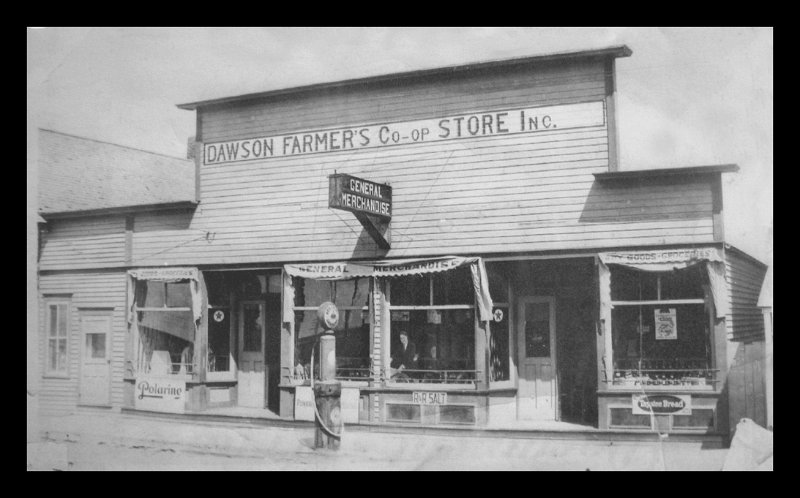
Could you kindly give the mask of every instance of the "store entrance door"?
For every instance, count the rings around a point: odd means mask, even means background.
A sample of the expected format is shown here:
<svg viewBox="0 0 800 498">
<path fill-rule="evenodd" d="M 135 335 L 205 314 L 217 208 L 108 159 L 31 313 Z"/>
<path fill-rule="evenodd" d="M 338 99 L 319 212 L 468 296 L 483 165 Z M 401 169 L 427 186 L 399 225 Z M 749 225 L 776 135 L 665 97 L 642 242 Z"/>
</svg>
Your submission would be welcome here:
<svg viewBox="0 0 800 498">
<path fill-rule="evenodd" d="M 518 420 L 557 420 L 557 392 L 555 330 L 555 297 L 542 297 L 524 296 L 517 301 L 516 326 L 518 342 L 519 368 L 517 415 Z"/>
<path fill-rule="evenodd" d="M 238 383 L 238 405 L 243 407 L 264 408 L 265 404 L 265 385 L 266 381 L 265 366 L 265 326 L 266 322 L 265 303 L 258 301 L 243 301 L 240 306 L 239 325 L 239 356 L 237 377 Z"/>
<path fill-rule="evenodd" d="M 81 356 L 80 403 L 86 405 L 101 405 L 105 406 L 110 404 L 110 341 L 112 326 L 112 312 L 84 311 L 80 315 L 82 352 Z"/>
</svg>

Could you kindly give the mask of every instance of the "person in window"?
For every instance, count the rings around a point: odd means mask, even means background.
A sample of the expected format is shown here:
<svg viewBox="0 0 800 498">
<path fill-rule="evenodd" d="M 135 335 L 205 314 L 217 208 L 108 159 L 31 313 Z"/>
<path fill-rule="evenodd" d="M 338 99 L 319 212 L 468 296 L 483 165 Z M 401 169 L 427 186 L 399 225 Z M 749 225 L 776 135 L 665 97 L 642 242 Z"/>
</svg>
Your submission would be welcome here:
<svg viewBox="0 0 800 498">
<path fill-rule="evenodd" d="M 418 357 L 418 353 L 417 355 L 415 344 L 409 340 L 408 333 L 404 330 L 399 333 L 401 348 L 394 354 L 391 366 L 395 371 L 391 378 L 404 379 L 408 379 L 408 374 L 402 372 L 407 369 L 415 370 Z"/>
</svg>

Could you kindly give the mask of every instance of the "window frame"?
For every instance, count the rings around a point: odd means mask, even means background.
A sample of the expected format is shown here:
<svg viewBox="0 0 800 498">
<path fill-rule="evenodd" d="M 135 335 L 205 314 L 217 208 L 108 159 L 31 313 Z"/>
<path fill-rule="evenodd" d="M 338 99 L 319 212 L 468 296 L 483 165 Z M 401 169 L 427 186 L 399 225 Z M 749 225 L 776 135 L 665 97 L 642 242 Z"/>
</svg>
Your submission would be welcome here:
<svg viewBox="0 0 800 498">
<path fill-rule="evenodd" d="M 45 342 L 45 367 L 43 373 L 43 377 L 50 378 L 69 378 L 70 374 L 70 352 L 71 300 L 60 298 L 58 299 L 46 299 Z M 57 354 L 59 341 L 64 340 L 65 346 L 65 363 L 62 369 L 52 369 L 50 365 L 50 341 L 56 339 Z M 58 336 L 58 320 L 59 316 L 58 311 L 62 306 L 64 307 L 65 321 L 65 335 L 62 337 Z M 56 306 L 56 335 L 52 337 L 50 327 L 53 306 Z"/>
<path fill-rule="evenodd" d="M 695 390 L 716 392 L 720 390 L 717 372 L 716 349 L 713 333 L 713 319 L 714 309 L 708 282 L 701 282 L 704 298 L 666 299 L 661 299 L 661 278 L 670 271 L 654 272 L 649 272 L 645 270 L 633 269 L 638 272 L 656 274 L 656 299 L 638 300 L 610 300 L 612 310 L 618 307 L 638 307 L 645 306 L 668 307 L 672 305 L 703 304 L 710 336 L 706 338 L 708 342 L 709 354 L 708 363 L 710 367 L 707 371 L 711 372 L 712 378 L 711 385 L 683 385 L 679 384 L 663 385 L 644 385 L 632 386 L 615 384 L 615 369 L 614 342 L 615 332 L 613 319 L 610 313 L 609 318 L 609 339 L 605 346 L 609 349 L 608 356 L 611 361 L 610 375 L 605 382 L 607 388 L 611 390 L 618 390 L 645 389 L 649 391 L 690 391 Z M 614 266 L 609 268 L 611 282 L 614 277 Z M 684 268 L 672 271 L 688 270 L 692 266 Z"/>
</svg>

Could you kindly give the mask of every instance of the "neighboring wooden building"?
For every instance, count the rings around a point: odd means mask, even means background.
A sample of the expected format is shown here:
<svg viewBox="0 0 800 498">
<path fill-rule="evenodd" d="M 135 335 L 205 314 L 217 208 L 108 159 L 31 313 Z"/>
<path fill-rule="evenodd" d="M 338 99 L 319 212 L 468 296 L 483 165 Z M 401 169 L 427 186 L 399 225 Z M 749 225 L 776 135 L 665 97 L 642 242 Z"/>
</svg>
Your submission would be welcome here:
<svg viewBox="0 0 800 498">
<path fill-rule="evenodd" d="M 755 301 L 765 267 L 724 242 L 721 174 L 739 170 L 734 164 L 642 171 L 619 171 L 615 116 L 615 59 L 632 54 L 626 46 L 607 49 L 473 64 L 309 86 L 180 105 L 197 113 L 194 172 L 161 167 L 192 183 L 156 201 L 143 194 L 124 209 L 103 205 L 69 218 L 42 211 L 48 222 L 40 262 L 43 308 L 87 322 L 85 334 L 102 327 L 114 329 L 110 405 L 169 411 L 214 412 L 226 407 L 250 408 L 290 419 L 310 419 L 310 354 L 321 331 L 314 312 L 325 300 L 336 303 L 341 317 L 337 328 L 337 372 L 344 385 L 343 416 L 346 422 L 521 427 L 561 420 L 612 430 L 728 434 L 742 384 L 735 370 L 742 345 L 763 337 Z M 74 366 L 68 379 L 46 379 L 48 406 L 70 409 L 78 403 L 81 383 Z M 72 323 L 70 366 L 80 364 L 80 329 Z M 399 332 L 404 331 L 413 345 L 403 354 Z M 337 184 L 346 174 L 356 183 Z"/>
</svg>

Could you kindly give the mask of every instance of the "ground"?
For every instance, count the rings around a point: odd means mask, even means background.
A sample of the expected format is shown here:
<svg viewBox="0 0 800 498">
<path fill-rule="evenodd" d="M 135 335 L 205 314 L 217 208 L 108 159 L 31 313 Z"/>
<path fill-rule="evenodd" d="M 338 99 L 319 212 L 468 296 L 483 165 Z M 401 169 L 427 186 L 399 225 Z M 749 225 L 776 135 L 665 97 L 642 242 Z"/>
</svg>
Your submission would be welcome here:
<svg viewBox="0 0 800 498">
<path fill-rule="evenodd" d="M 28 470 L 409 470 L 722 470 L 727 450 L 707 447 L 701 442 L 672 441 L 668 438 L 646 441 L 624 441 L 540 438 L 529 434 L 518 437 L 412 434 L 354 427 L 346 430 L 339 450 L 314 449 L 314 430 L 312 426 L 288 427 L 164 420 L 114 414 L 99 415 L 76 415 L 45 419 L 42 424 L 43 441 L 28 445 Z"/>
</svg>

